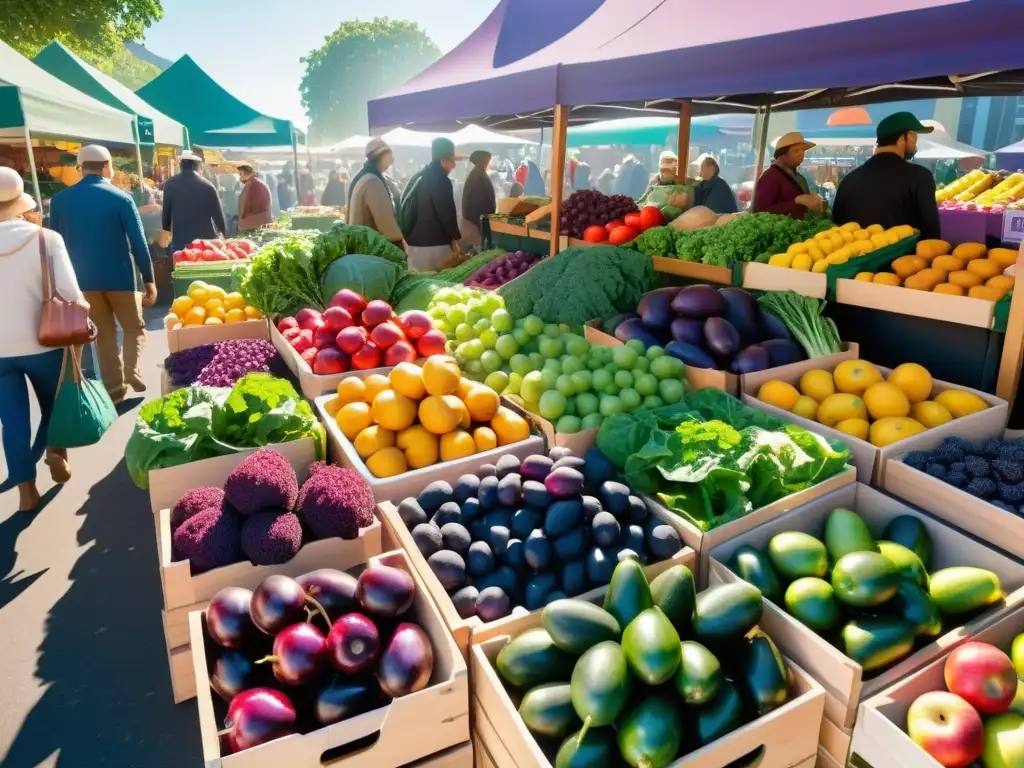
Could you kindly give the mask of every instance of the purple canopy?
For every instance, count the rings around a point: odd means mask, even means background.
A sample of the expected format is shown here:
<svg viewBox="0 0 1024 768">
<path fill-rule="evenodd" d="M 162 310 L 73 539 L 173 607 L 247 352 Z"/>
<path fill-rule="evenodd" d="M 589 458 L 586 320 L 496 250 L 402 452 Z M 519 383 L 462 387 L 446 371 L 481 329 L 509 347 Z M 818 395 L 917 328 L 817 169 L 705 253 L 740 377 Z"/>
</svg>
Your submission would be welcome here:
<svg viewBox="0 0 1024 768">
<path fill-rule="evenodd" d="M 767 103 L 778 109 L 800 109 L 916 98 L 1019 92 L 1024 84 L 1024 69 L 1019 30 L 1024 27 L 1024 1 L 1011 0 L 820 0 L 814 3 L 755 3 L 748 0 L 718 0 L 710 7 L 702 0 L 502 0 L 485 22 L 460 46 L 412 80 L 368 104 L 372 128 L 415 123 L 443 123 L 465 118 L 506 129 L 545 121 L 556 102 L 573 106 L 572 123 L 609 117 L 608 104 L 633 113 L 654 107 L 675 115 L 679 98 L 694 99 L 694 112 L 750 111 Z M 954 77 L 975 72 L 988 73 L 975 79 Z"/>
<path fill-rule="evenodd" d="M 1024 170 L 1024 140 L 995 151 L 997 168 L 1014 171 Z"/>
</svg>

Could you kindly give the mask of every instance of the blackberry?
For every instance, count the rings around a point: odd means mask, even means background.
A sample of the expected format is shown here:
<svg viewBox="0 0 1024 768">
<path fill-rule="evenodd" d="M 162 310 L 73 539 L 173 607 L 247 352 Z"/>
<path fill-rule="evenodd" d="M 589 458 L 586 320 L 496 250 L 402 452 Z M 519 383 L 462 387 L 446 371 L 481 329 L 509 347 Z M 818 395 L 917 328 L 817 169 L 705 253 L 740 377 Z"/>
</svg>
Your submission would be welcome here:
<svg viewBox="0 0 1024 768">
<path fill-rule="evenodd" d="M 1019 514 L 1017 508 L 1006 503 L 1000 500 L 996 499 L 997 500 L 990 500 L 990 504 L 1005 511 L 1015 514 Z"/>
<path fill-rule="evenodd" d="M 997 459 L 1004 461 L 1008 461 L 1018 463 L 1024 463 L 1024 447 L 1015 444 L 1004 444 L 1000 450 Z"/>
<path fill-rule="evenodd" d="M 998 457 L 1000 450 L 1003 448 L 1003 444 L 1001 440 L 997 438 L 992 438 L 985 442 L 981 447 L 981 454 L 992 459 Z"/>
<path fill-rule="evenodd" d="M 947 465 L 957 462 L 963 461 L 965 454 L 962 448 L 956 445 L 951 443 L 947 440 L 938 446 L 932 453 L 932 458 Z"/>
<path fill-rule="evenodd" d="M 979 455 L 979 448 L 976 444 L 965 438 L 955 436 L 944 439 L 944 441 L 961 449 L 965 455 Z"/>
<path fill-rule="evenodd" d="M 1024 481 L 1024 466 L 1016 462 L 997 459 L 991 462 L 991 466 L 1001 480 L 1006 483 L 1019 483 Z"/>
<path fill-rule="evenodd" d="M 984 477 L 988 477 L 991 473 L 991 465 L 984 457 L 970 455 L 964 458 L 964 463 L 965 469 L 968 475 L 975 478 Z"/>
<path fill-rule="evenodd" d="M 903 463 L 915 469 L 923 471 L 928 463 L 932 460 L 932 456 L 929 452 L 923 451 L 912 451 L 904 455 L 902 459 Z"/>
<path fill-rule="evenodd" d="M 979 498 L 987 499 L 995 495 L 997 490 L 995 482 L 988 478 L 974 477 L 967 485 L 965 489 L 967 492 Z"/>
<path fill-rule="evenodd" d="M 926 473 L 931 476 L 941 480 L 945 480 L 947 476 L 947 469 L 944 465 L 936 463 L 929 463 L 925 468 Z"/>
<path fill-rule="evenodd" d="M 1011 505 L 1017 505 L 1024 502 L 1024 483 L 1017 483 L 1013 484 L 1007 483 L 998 483 L 997 488 L 999 499 Z"/>
<path fill-rule="evenodd" d="M 955 487 L 962 488 L 967 485 L 969 479 L 964 466 L 963 462 L 956 462 L 950 465 L 945 481 Z"/>
</svg>

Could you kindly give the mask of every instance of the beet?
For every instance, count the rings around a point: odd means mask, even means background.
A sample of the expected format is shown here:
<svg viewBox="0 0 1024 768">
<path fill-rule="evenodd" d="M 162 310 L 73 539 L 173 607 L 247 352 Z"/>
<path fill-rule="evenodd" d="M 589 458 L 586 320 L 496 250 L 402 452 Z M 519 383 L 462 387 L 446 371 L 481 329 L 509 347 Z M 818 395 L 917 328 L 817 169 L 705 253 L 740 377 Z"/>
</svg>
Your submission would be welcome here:
<svg viewBox="0 0 1024 768">
<path fill-rule="evenodd" d="M 244 690 L 272 684 L 265 666 L 257 666 L 252 659 L 238 651 L 233 650 L 219 656 L 213 663 L 210 676 L 210 686 L 224 701 L 229 703 Z"/>
<path fill-rule="evenodd" d="M 544 484 L 549 493 L 556 498 L 563 499 L 572 498 L 581 493 L 584 485 L 584 475 L 573 468 L 563 467 L 553 470 L 545 479 Z"/>
<path fill-rule="evenodd" d="M 369 712 L 384 703 L 378 685 L 374 679 L 369 677 L 356 680 L 351 680 L 341 676 L 332 676 L 315 694 L 313 706 L 313 715 L 319 725 L 326 726 Z"/>
<path fill-rule="evenodd" d="M 236 649 L 242 647 L 254 633 L 255 627 L 250 618 L 250 608 L 253 595 L 252 591 L 237 587 L 225 587 L 218 591 L 207 606 L 205 613 L 208 634 L 221 647 Z"/>
<path fill-rule="evenodd" d="M 363 571 L 358 578 L 356 597 L 360 603 L 371 615 L 383 618 L 393 618 L 406 613 L 412 605 L 415 595 L 415 585 L 411 576 L 404 570 L 383 565 L 375 565 Z"/>
<path fill-rule="evenodd" d="M 542 481 L 545 479 L 552 469 L 553 461 L 546 456 L 540 455 L 531 455 L 522 461 L 520 472 L 523 480 Z"/>
<path fill-rule="evenodd" d="M 259 661 L 272 663 L 274 677 L 280 682 L 292 686 L 301 685 L 312 681 L 321 673 L 327 662 L 327 641 L 321 632 L 310 623 L 304 622 L 289 626 L 279 632 L 274 639 L 272 655 Z"/>
<path fill-rule="evenodd" d="M 305 621 L 306 617 L 306 594 L 297 581 L 284 575 L 276 574 L 265 578 L 253 592 L 250 607 L 250 618 L 259 630 L 269 635 L 275 635 L 290 625 Z"/>
<path fill-rule="evenodd" d="M 295 707 L 287 696 L 279 691 L 267 688 L 255 688 L 242 692 L 234 697 L 229 705 L 225 725 L 227 729 L 224 738 L 228 751 L 234 753 L 295 733 L 296 715 Z"/>
<path fill-rule="evenodd" d="M 424 631 L 414 624 L 403 623 L 398 626 L 387 645 L 380 659 L 378 677 L 381 688 L 387 695 L 394 697 L 406 695 L 421 690 L 429 683 L 433 668 L 433 650 L 429 639 Z"/>
</svg>

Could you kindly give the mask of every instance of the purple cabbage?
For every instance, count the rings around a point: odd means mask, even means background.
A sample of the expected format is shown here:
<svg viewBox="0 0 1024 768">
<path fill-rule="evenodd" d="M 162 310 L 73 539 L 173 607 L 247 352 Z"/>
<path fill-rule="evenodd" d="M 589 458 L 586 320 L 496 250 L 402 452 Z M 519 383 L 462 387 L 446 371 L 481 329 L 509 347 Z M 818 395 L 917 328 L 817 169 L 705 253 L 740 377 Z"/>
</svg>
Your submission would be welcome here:
<svg viewBox="0 0 1024 768">
<path fill-rule="evenodd" d="M 217 387 L 232 387 L 241 378 L 249 373 L 257 372 L 282 374 L 284 365 L 271 341 L 254 339 L 237 340 L 228 340 L 195 347 L 170 354 L 165 360 L 164 365 L 173 387 L 183 387 L 195 385 Z"/>
</svg>

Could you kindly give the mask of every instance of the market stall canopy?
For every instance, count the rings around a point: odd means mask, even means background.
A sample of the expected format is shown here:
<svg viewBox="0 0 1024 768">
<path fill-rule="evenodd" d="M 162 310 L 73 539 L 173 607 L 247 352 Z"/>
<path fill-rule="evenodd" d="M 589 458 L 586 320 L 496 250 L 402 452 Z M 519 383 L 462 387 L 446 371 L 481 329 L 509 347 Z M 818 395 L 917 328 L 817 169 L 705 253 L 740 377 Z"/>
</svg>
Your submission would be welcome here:
<svg viewBox="0 0 1024 768">
<path fill-rule="evenodd" d="M 137 91 L 137 95 L 188 128 L 191 141 L 200 145 L 218 147 L 262 147 L 291 145 L 293 132 L 298 143 L 305 144 L 304 134 L 289 121 L 264 115 L 241 101 L 222 87 L 187 55 Z"/>
<path fill-rule="evenodd" d="M 665 145 L 679 133 L 679 117 L 671 117 L 638 117 L 594 122 L 583 126 L 574 126 L 568 130 L 567 147 L 610 145 Z M 708 142 L 729 135 L 750 135 L 753 123 L 752 115 L 737 115 L 733 116 L 704 116 L 692 119 L 690 139 L 692 143 Z M 726 121 L 725 117 L 739 119 Z"/>
<path fill-rule="evenodd" d="M 26 125 L 32 134 L 134 145 L 133 116 L 110 107 L 79 91 L 44 70 L 0 40 L 0 138 L 23 140 Z"/>
<path fill-rule="evenodd" d="M 458 147 L 464 147 L 482 145 L 506 145 L 513 146 L 535 145 L 536 142 L 516 136 L 489 130 L 477 125 L 469 125 L 449 135 L 449 137 Z"/>
<path fill-rule="evenodd" d="M 995 151 L 997 167 L 1009 170 L 1024 170 L 1024 140 Z"/>
<path fill-rule="evenodd" d="M 765 105 L 784 110 L 855 105 L 911 98 L 1017 93 L 1024 84 L 1019 31 L 1024 23 L 1024 3 L 1017 0 L 825 0 L 809 5 L 788 0 L 778 3 L 751 3 L 747 0 L 719 0 L 701 24 L 693 43 L 681 42 L 683 34 L 666 34 L 692 15 L 694 0 L 583 0 L 554 4 L 547 0 L 504 0 L 466 41 L 415 78 L 368 104 L 371 127 L 468 119 L 509 130 L 550 122 L 553 104 L 571 105 L 569 125 L 592 121 L 611 108 L 638 113 L 653 109 L 677 116 L 679 99 L 692 99 L 695 113 L 750 111 Z"/>
<path fill-rule="evenodd" d="M 359 151 L 364 152 L 366 145 L 372 137 L 363 135 L 354 135 L 346 139 L 330 146 L 330 151 L 338 153 Z"/>
<path fill-rule="evenodd" d="M 918 135 L 918 151 L 915 157 L 920 160 L 983 158 L 988 154 L 985 150 L 979 149 L 952 138 L 941 124 L 934 120 L 925 119 L 921 123 L 932 126 L 934 133 Z M 871 123 L 866 124 L 831 125 L 808 132 L 806 139 L 822 148 L 841 147 L 874 147 L 876 143 L 876 126 Z M 776 141 L 772 140 L 771 147 L 775 146 Z"/>
<path fill-rule="evenodd" d="M 115 109 L 135 115 L 138 120 L 140 144 L 157 144 L 175 146 L 184 146 L 183 126 L 160 112 L 115 79 L 86 63 L 58 41 L 53 41 L 39 52 L 32 60 L 35 64 L 77 90 Z"/>
</svg>

